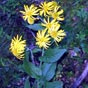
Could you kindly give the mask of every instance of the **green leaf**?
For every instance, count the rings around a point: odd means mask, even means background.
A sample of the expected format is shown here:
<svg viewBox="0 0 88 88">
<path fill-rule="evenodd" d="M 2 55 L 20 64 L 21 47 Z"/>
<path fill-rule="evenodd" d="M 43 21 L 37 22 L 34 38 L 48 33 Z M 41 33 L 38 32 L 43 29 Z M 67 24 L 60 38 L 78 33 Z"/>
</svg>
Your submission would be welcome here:
<svg viewBox="0 0 88 88">
<path fill-rule="evenodd" d="M 45 51 L 44 56 L 40 57 L 39 60 L 45 62 L 55 62 L 59 60 L 63 55 L 66 51 L 66 49 L 60 49 L 56 48 L 54 49 L 49 49 Z"/>
<path fill-rule="evenodd" d="M 60 64 L 58 64 L 57 69 L 60 73 L 61 72 L 63 68 L 64 67 Z"/>
<path fill-rule="evenodd" d="M 45 28 L 39 23 L 37 24 L 27 25 L 28 28 L 34 30 L 34 31 L 43 30 Z"/>
<path fill-rule="evenodd" d="M 23 62 L 23 65 L 24 69 L 28 75 L 29 74 L 32 78 L 39 78 L 42 74 L 41 69 L 40 68 L 36 66 L 32 63 L 28 61 L 29 56 L 29 52 L 26 52 L 26 57 Z"/>
<path fill-rule="evenodd" d="M 35 48 L 31 51 L 34 53 L 41 52 L 41 49 L 39 48 Z"/>
<path fill-rule="evenodd" d="M 27 78 L 24 85 L 24 88 L 31 88 L 30 85 L 29 80 Z"/>
<path fill-rule="evenodd" d="M 3 28 L 0 28 L 0 38 L 2 36 L 3 32 Z"/>
<path fill-rule="evenodd" d="M 55 81 L 53 82 L 47 82 L 45 86 L 45 88 L 63 88 L 63 83 L 60 81 Z"/>
<path fill-rule="evenodd" d="M 56 67 L 56 63 L 43 63 L 42 67 L 42 71 L 43 77 L 46 78 L 44 79 L 48 81 L 52 79 L 55 74 Z"/>
</svg>

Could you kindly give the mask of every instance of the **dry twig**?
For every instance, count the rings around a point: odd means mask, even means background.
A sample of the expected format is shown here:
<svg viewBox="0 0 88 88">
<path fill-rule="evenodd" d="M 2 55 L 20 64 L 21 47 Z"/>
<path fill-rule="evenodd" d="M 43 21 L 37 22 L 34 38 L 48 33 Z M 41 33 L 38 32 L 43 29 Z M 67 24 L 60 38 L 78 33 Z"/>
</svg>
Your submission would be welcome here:
<svg viewBox="0 0 88 88">
<path fill-rule="evenodd" d="M 87 63 L 85 68 L 81 75 L 79 77 L 71 86 L 71 88 L 77 88 L 82 82 L 84 80 L 88 73 L 88 63 Z"/>
</svg>

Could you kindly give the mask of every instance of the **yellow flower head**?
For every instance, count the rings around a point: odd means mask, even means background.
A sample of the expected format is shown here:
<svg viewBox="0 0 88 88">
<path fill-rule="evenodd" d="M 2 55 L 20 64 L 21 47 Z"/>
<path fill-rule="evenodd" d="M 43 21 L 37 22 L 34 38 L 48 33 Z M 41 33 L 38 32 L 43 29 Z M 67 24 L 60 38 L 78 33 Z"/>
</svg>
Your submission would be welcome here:
<svg viewBox="0 0 88 88">
<path fill-rule="evenodd" d="M 65 34 L 64 30 L 59 30 L 60 26 L 59 24 L 57 25 L 53 25 L 51 29 L 49 29 L 48 33 L 49 33 L 52 38 L 53 38 L 55 42 L 59 42 L 66 36 L 66 32 Z"/>
<path fill-rule="evenodd" d="M 55 20 L 63 21 L 64 20 L 63 13 L 65 11 L 61 10 L 63 9 L 59 10 L 60 8 L 60 6 L 56 6 L 53 11 L 52 13 L 51 11 L 51 17 Z"/>
<path fill-rule="evenodd" d="M 48 16 L 48 20 L 45 20 L 44 18 L 44 23 L 40 24 L 43 26 L 47 28 L 48 29 L 49 29 L 53 26 L 51 25 L 55 25 L 59 23 L 57 22 L 54 20 L 53 19 L 50 23 L 50 20 Z"/>
<path fill-rule="evenodd" d="M 54 2 L 45 2 L 41 3 L 42 4 L 38 7 L 40 7 L 40 14 L 42 17 L 43 13 L 45 17 L 46 16 L 49 15 L 51 10 L 52 10 L 54 6 Z"/>
<path fill-rule="evenodd" d="M 36 42 L 36 46 L 37 44 L 40 48 L 44 48 L 47 49 L 49 47 L 50 43 L 49 39 L 50 41 L 49 34 L 46 34 L 47 29 L 46 31 L 46 29 L 41 31 L 39 30 L 37 33 Z"/>
<path fill-rule="evenodd" d="M 52 1 L 53 5 L 53 9 L 55 6 L 58 6 L 58 3 L 56 1 Z"/>
<path fill-rule="evenodd" d="M 15 56 L 19 59 L 25 58 L 24 57 L 24 52 L 26 45 L 26 40 L 22 40 L 22 36 L 19 37 L 18 35 L 12 39 L 10 46 L 10 50 L 13 54 Z"/>
<path fill-rule="evenodd" d="M 28 5 L 24 5 L 24 11 L 20 11 L 23 15 L 23 19 L 28 21 L 29 24 L 33 24 L 36 18 L 34 16 L 38 15 L 38 11 L 40 11 L 36 8 L 38 7 L 36 7 L 32 4 L 29 8 Z"/>
</svg>

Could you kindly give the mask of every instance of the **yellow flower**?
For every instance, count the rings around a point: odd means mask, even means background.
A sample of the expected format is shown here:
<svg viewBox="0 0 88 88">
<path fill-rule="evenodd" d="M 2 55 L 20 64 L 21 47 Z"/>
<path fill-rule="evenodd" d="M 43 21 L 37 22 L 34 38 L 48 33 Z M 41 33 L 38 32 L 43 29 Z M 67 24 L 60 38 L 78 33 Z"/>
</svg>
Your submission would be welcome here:
<svg viewBox="0 0 88 88">
<path fill-rule="evenodd" d="M 59 23 L 57 22 L 54 20 L 53 20 L 50 22 L 49 16 L 47 22 L 44 18 L 44 23 L 40 24 L 43 26 L 47 28 L 48 29 L 49 29 L 53 26 L 51 25 L 55 25 Z"/>
<path fill-rule="evenodd" d="M 10 46 L 10 50 L 13 54 L 15 56 L 19 59 L 22 60 L 20 59 L 24 58 L 24 52 L 26 45 L 26 40 L 22 40 L 22 36 L 19 37 L 18 35 L 12 39 Z"/>
<path fill-rule="evenodd" d="M 51 10 L 53 9 L 54 5 L 54 3 L 52 2 L 45 2 L 41 3 L 42 4 L 38 7 L 40 7 L 40 14 L 42 17 L 43 13 L 45 17 L 46 16 L 49 15 Z"/>
<path fill-rule="evenodd" d="M 58 3 L 56 1 L 52 1 L 53 5 L 53 7 L 58 6 Z"/>
<path fill-rule="evenodd" d="M 49 34 L 46 34 L 46 31 L 48 30 L 45 29 L 43 30 L 40 31 L 40 29 L 37 33 L 36 40 L 36 46 L 37 44 L 40 48 L 44 48 L 47 49 L 49 47 L 50 43 L 49 39 L 50 40 Z"/>
<path fill-rule="evenodd" d="M 53 11 L 53 12 L 50 13 L 52 18 L 55 20 L 63 21 L 64 20 L 63 13 L 65 11 L 61 10 L 63 9 L 59 10 L 60 8 L 60 6 L 56 6 Z"/>
<path fill-rule="evenodd" d="M 29 24 L 33 24 L 36 18 L 34 16 L 38 15 L 38 11 L 40 11 L 36 8 L 38 7 L 36 7 L 32 4 L 29 8 L 28 5 L 24 5 L 24 11 L 20 11 L 23 15 L 23 19 L 28 21 Z"/>
<path fill-rule="evenodd" d="M 52 38 L 53 38 L 55 42 L 60 42 L 66 35 L 67 34 L 63 31 L 65 30 L 59 30 L 60 26 L 61 25 L 56 26 L 58 25 L 53 25 L 51 29 L 49 29 L 48 33 L 49 33 Z"/>
</svg>

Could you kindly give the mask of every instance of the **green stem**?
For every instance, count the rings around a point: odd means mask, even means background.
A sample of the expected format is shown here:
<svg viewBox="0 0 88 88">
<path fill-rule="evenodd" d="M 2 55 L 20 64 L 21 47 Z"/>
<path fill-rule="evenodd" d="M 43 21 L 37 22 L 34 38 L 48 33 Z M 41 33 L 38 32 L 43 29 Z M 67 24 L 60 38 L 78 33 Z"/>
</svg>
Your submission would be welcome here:
<svg viewBox="0 0 88 88">
<path fill-rule="evenodd" d="M 44 56 L 44 47 L 42 50 L 42 56 Z"/>
<path fill-rule="evenodd" d="M 31 49 L 29 49 L 31 54 L 31 59 L 33 64 L 35 64 L 33 53 Z"/>
</svg>

